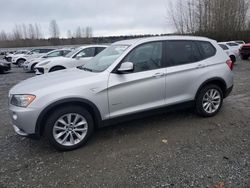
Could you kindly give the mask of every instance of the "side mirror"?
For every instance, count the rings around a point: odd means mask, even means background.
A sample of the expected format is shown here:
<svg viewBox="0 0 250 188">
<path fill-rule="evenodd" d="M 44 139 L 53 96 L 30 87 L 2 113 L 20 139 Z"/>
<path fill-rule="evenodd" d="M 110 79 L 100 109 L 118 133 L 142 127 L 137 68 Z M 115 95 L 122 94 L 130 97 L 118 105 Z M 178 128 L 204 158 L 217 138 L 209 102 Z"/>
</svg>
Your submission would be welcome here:
<svg viewBox="0 0 250 188">
<path fill-rule="evenodd" d="M 117 73 L 125 73 L 130 72 L 134 70 L 134 64 L 131 62 L 125 62 L 121 64 L 117 71 L 119 72 Z"/>
</svg>

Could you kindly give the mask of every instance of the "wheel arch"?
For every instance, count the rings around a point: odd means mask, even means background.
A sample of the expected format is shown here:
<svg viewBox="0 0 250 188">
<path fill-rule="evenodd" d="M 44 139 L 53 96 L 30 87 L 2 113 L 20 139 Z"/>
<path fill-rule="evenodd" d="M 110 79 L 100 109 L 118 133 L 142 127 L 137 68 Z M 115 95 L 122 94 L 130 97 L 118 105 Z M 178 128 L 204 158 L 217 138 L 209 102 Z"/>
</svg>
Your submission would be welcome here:
<svg viewBox="0 0 250 188">
<path fill-rule="evenodd" d="M 54 65 L 56 66 L 52 66 L 49 70 L 48 72 L 52 72 L 50 71 L 54 68 L 60 68 L 65 69 L 67 68 L 61 65 Z"/>
<path fill-rule="evenodd" d="M 55 102 L 49 105 L 40 113 L 36 123 L 35 133 L 36 137 L 39 137 L 43 135 L 44 129 L 46 125 L 46 121 L 52 111 L 63 106 L 72 105 L 80 106 L 84 108 L 90 113 L 93 118 L 95 128 L 97 128 L 100 126 L 101 122 L 101 115 L 99 110 L 98 109 L 95 104 L 88 100 L 79 98 L 66 98 L 68 99 L 63 99 Z"/>
<path fill-rule="evenodd" d="M 18 58 L 16 61 L 17 64 L 18 62 L 18 61 L 22 60 L 26 61 L 26 59 L 24 58 Z"/>
<path fill-rule="evenodd" d="M 214 77 L 216 78 L 212 78 L 207 80 L 201 84 L 196 93 L 195 100 L 196 100 L 199 93 L 202 88 L 208 85 L 213 84 L 219 86 L 221 88 L 223 95 L 223 97 L 226 97 L 227 89 L 227 85 L 225 81 L 222 78 L 218 77 Z"/>
</svg>

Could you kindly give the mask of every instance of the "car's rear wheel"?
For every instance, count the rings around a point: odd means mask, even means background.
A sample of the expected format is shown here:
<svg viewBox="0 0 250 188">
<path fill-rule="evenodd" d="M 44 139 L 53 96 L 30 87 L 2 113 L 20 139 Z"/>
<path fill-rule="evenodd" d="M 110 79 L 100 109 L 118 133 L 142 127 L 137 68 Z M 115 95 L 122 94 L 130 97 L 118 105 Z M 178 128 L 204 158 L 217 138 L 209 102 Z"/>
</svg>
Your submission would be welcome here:
<svg viewBox="0 0 250 188">
<path fill-rule="evenodd" d="M 45 130 L 46 135 L 49 141 L 56 149 L 64 151 L 71 150 L 78 148 L 85 144 L 88 140 L 92 134 L 94 129 L 93 119 L 89 112 L 83 108 L 78 106 L 67 106 L 62 108 L 59 108 L 48 118 L 47 123 Z"/>
<path fill-rule="evenodd" d="M 56 66 L 52 68 L 48 71 L 50 72 L 53 72 L 65 69 L 65 67 L 60 66 Z"/>
<path fill-rule="evenodd" d="M 216 85 L 211 85 L 208 85 L 202 88 L 199 92 L 196 99 L 196 110 L 198 114 L 204 117 L 211 117 L 217 114 L 219 111 L 223 103 L 223 96 L 221 88 Z"/>
</svg>

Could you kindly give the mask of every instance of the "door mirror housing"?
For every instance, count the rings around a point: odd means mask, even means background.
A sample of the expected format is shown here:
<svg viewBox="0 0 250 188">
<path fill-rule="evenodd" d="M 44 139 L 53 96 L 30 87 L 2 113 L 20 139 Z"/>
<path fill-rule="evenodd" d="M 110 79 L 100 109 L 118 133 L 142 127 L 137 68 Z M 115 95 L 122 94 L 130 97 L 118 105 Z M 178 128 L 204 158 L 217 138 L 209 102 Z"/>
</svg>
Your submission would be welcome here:
<svg viewBox="0 0 250 188">
<path fill-rule="evenodd" d="M 121 64 L 117 71 L 119 73 L 125 73 L 130 72 L 134 70 L 134 64 L 131 62 L 125 62 Z"/>
</svg>

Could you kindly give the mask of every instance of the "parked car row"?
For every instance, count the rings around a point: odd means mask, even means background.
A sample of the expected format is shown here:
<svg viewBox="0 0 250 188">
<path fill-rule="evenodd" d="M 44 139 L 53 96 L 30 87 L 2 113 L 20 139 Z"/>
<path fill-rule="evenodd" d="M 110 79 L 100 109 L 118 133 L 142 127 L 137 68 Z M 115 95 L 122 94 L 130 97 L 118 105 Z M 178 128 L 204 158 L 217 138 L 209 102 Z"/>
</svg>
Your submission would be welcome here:
<svg viewBox="0 0 250 188">
<path fill-rule="evenodd" d="M 221 48 L 227 53 L 231 60 L 235 63 L 240 56 L 243 59 L 241 55 L 240 54 L 240 50 L 243 45 L 245 45 L 245 42 L 243 41 L 229 41 L 227 42 L 220 42 L 218 43 Z"/>
</svg>

